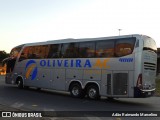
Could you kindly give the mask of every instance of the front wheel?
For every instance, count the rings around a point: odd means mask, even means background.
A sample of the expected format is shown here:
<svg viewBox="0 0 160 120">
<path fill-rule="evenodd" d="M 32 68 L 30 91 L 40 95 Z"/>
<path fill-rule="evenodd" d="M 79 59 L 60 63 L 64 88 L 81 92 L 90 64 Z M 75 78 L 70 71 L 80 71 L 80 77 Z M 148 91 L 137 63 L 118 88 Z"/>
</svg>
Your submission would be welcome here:
<svg viewBox="0 0 160 120">
<path fill-rule="evenodd" d="M 20 77 L 17 81 L 17 87 L 21 89 L 23 88 L 23 81 Z"/>
</svg>

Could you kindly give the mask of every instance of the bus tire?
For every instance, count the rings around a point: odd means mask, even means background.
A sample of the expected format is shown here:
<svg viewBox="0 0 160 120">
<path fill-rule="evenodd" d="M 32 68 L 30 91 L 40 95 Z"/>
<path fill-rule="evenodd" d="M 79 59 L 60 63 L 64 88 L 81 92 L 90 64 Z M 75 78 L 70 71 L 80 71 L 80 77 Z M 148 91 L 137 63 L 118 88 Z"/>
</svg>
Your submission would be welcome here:
<svg viewBox="0 0 160 120">
<path fill-rule="evenodd" d="M 87 97 L 90 99 L 96 99 L 94 100 L 100 99 L 99 90 L 97 86 L 98 85 L 91 85 L 87 87 Z"/>
<path fill-rule="evenodd" d="M 84 92 L 80 84 L 78 83 L 75 83 L 71 84 L 71 85 L 69 89 L 71 96 L 77 98 L 83 98 L 84 96 Z"/>
<path fill-rule="evenodd" d="M 20 78 L 18 78 L 17 83 L 17 87 L 21 89 L 23 88 L 23 80 Z"/>
</svg>

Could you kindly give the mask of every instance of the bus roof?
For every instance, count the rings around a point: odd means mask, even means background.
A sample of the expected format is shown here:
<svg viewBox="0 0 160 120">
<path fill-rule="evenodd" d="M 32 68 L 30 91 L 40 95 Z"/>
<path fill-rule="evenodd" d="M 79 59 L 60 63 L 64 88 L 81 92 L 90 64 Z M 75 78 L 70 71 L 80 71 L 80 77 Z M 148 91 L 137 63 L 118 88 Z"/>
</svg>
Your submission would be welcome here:
<svg viewBox="0 0 160 120">
<path fill-rule="evenodd" d="M 24 45 L 26 46 L 41 45 L 51 44 L 55 44 L 68 43 L 72 42 L 76 43 L 76 42 L 95 41 L 101 40 L 105 40 L 109 39 L 107 40 L 114 39 L 122 38 L 133 37 L 139 37 L 143 35 L 137 34 L 133 34 L 131 35 L 124 35 L 118 36 L 104 37 L 93 38 L 89 38 L 75 39 L 71 38 L 56 40 L 51 40 L 42 42 L 28 43 Z"/>
<path fill-rule="evenodd" d="M 12 49 L 22 47 L 26 44 L 22 44 L 20 45 L 16 46 Z"/>
</svg>

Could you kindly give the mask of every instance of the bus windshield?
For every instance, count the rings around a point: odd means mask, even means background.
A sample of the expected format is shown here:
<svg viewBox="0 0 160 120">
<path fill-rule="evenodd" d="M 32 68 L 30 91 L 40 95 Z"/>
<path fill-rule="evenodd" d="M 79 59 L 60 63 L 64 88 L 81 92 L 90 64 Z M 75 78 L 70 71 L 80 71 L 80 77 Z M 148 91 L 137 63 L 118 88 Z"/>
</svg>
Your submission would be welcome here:
<svg viewBox="0 0 160 120">
<path fill-rule="evenodd" d="M 21 49 L 23 46 L 23 45 L 16 47 L 11 50 L 9 58 L 4 59 L 3 62 L 6 63 L 7 67 L 6 69 L 6 73 L 9 73 L 13 71 L 15 64 L 17 58 Z"/>
<path fill-rule="evenodd" d="M 22 48 L 13 48 L 10 53 L 10 57 L 14 57 L 13 58 L 17 57 L 21 49 Z"/>
</svg>

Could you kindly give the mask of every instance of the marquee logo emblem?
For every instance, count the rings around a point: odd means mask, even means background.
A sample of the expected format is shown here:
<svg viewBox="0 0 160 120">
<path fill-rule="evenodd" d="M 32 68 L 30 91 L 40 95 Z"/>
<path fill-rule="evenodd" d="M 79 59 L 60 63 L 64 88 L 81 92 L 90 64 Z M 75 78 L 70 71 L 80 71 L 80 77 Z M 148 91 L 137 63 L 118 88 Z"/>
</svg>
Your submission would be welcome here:
<svg viewBox="0 0 160 120">
<path fill-rule="evenodd" d="M 25 68 L 26 74 L 25 75 L 27 79 L 30 77 L 31 77 L 31 80 L 35 80 L 35 79 L 37 75 L 38 70 L 37 69 L 37 65 L 35 61 L 33 60 L 29 60 L 26 65 Z"/>
<path fill-rule="evenodd" d="M 133 58 L 119 58 L 119 61 L 122 62 L 133 62 Z"/>
</svg>

